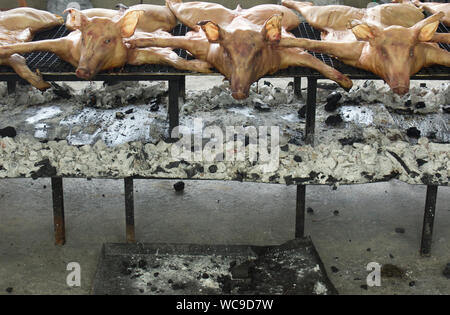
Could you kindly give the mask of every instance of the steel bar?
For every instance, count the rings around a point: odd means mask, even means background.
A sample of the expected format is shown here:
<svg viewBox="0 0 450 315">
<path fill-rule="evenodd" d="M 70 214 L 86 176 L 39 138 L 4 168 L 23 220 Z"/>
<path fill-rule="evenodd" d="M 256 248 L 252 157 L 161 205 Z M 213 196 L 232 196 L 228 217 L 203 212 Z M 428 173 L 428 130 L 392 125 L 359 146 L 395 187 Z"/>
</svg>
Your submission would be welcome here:
<svg viewBox="0 0 450 315">
<path fill-rule="evenodd" d="M 294 93 L 297 98 L 302 98 L 301 89 L 301 77 L 294 77 L 294 83 L 293 81 L 294 87 Z"/>
<path fill-rule="evenodd" d="M 65 233 L 65 221 L 64 210 L 63 187 L 63 179 L 60 177 L 52 177 L 51 180 L 52 191 L 53 207 L 54 223 L 55 245 L 64 245 L 66 240 Z"/>
<path fill-rule="evenodd" d="M 15 80 L 7 80 L 7 88 L 8 94 L 12 94 L 15 93 L 16 89 L 16 85 L 17 81 Z"/>
<path fill-rule="evenodd" d="M 304 237 L 305 221 L 306 199 L 306 185 L 297 185 L 296 202 L 296 211 L 295 232 L 295 239 Z"/>
<path fill-rule="evenodd" d="M 128 177 L 124 179 L 125 197 L 125 204 L 126 226 L 126 239 L 127 243 L 136 243 L 135 233 L 134 212 L 134 193 L 133 189 L 134 187 L 133 182 L 133 178 Z"/>
<path fill-rule="evenodd" d="M 316 107 L 317 80 L 318 79 L 308 77 L 307 96 L 306 107 L 307 105 L 306 114 L 305 139 L 306 144 L 310 144 L 314 146 L 315 127 Z"/>
<path fill-rule="evenodd" d="M 185 102 L 186 98 L 186 76 L 182 75 L 184 76 L 180 76 L 179 83 L 180 95 Z"/>
<path fill-rule="evenodd" d="M 428 185 L 427 189 L 424 214 L 422 235 L 420 251 L 421 256 L 429 257 L 431 254 L 431 250 L 433 229 L 435 214 L 436 203 L 438 186 L 432 185 Z"/>
<path fill-rule="evenodd" d="M 179 102 L 180 88 L 179 79 L 178 77 L 175 79 L 169 80 L 169 107 L 168 111 L 169 119 L 169 138 L 174 139 L 178 138 L 178 134 L 172 134 L 173 129 L 179 126 Z"/>
</svg>

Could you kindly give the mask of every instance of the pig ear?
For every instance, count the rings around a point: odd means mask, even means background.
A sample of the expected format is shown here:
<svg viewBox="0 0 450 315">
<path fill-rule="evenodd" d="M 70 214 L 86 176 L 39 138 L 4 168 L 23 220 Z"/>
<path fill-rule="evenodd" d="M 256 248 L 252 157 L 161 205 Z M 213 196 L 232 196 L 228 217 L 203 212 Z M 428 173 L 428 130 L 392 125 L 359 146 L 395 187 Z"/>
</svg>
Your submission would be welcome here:
<svg viewBox="0 0 450 315">
<path fill-rule="evenodd" d="M 373 40 L 374 39 L 378 36 L 382 34 L 378 27 L 364 23 L 358 20 L 352 20 L 349 25 L 353 33 L 358 40 L 367 41 Z"/>
<path fill-rule="evenodd" d="M 143 11 L 141 10 L 133 10 L 128 12 L 117 21 L 118 26 L 119 25 L 121 31 L 121 35 L 124 39 L 125 38 L 131 37 L 134 33 L 138 23 L 139 19 L 143 13 Z"/>
<path fill-rule="evenodd" d="M 214 43 L 218 43 L 221 38 L 222 31 L 219 25 L 211 21 L 201 21 L 196 25 L 199 25 L 202 29 L 206 35 L 209 42 Z"/>
<path fill-rule="evenodd" d="M 281 14 L 275 14 L 266 21 L 262 29 L 262 33 L 264 37 L 265 40 L 272 42 L 278 42 L 281 40 L 282 30 L 282 21 L 283 15 Z"/>
<path fill-rule="evenodd" d="M 431 40 L 439 25 L 439 23 L 440 19 L 444 16 L 444 12 L 438 12 L 423 20 L 415 24 L 412 28 L 417 31 L 418 40 L 424 42 L 429 41 Z"/>
<path fill-rule="evenodd" d="M 89 19 L 85 14 L 78 10 L 73 8 L 69 8 L 64 11 L 63 14 L 68 13 L 66 24 L 74 29 L 80 29 L 80 30 L 88 24 L 89 20 Z"/>
</svg>

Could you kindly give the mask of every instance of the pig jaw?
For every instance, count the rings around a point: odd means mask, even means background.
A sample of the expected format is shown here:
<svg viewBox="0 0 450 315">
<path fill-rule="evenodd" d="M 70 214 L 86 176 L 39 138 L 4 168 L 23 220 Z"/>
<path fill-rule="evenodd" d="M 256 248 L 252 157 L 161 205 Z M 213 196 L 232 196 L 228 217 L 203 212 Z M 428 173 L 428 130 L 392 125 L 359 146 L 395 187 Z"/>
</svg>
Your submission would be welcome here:
<svg viewBox="0 0 450 315">
<path fill-rule="evenodd" d="M 81 58 L 78 66 L 76 70 L 76 76 L 83 79 L 88 80 L 92 79 L 103 67 L 104 62 L 98 61 L 93 61 L 92 58 L 93 56 L 90 56 L 91 58 Z M 90 59 L 90 63 L 84 60 L 89 60 Z"/>
<path fill-rule="evenodd" d="M 402 96 L 408 93 L 409 92 L 410 80 L 410 72 L 406 64 L 405 67 L 396 71 L 388 71 L 388 73 L 384 75 L 385 80 L 386 82 L 394 93 Z"/>
<path fill-rule="evenodd" d="M 394 93 L 395 93 L 402 96 L 408 93 L 409 91 L 409 86 L 394 86 L 396 87 L 390 86 Z"/>
<path fill-rule="evenodd" d="M 247 98 L 248 98 L 249 94 L 250 86 L 251 85 L 253 81 L 243 84 L 241 84 L 241 82 L 238 78 L 237 80 L 232 77 L 230 81 L 231 85 L 232 97 L 237 100 L 241 100 Z"/>
<path fill-rule="evenodd" d="M 251 85 L 262 77 L 267 73 L 270 72 L 265 63 L 263 58 L 253 58 L 250 63 L 246 65 L 234 66 L 234 69 L 230 77 L 230 88 L 232 93 L 232 97 L 237 100 L 241 100 L 249 97 L 249 93 Z M 265 55 L 264 53 L 261 55 Z"/>
<path fill-rule="evenodd" d="M 232 96 L 234 99 L 239 100 L 245 99 L 249 96 L 248 92 L 247 94 L 243 92 L 232 92 Z"/>
<path fill-rule="evenodd" d="M 93 76 L 91 72 L 87 68 L 83 68 L 79 67 L 76 70 L 76 76 L 83 79 L 88 80 L 92 78 Z"/>
</svg>

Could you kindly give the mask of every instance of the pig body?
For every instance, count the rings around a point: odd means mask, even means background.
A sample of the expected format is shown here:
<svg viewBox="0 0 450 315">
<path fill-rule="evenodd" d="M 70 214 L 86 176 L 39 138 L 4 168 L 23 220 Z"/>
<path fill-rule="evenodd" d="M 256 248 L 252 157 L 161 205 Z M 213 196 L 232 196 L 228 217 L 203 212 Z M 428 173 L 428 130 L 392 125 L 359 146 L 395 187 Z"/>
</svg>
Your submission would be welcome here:
<svg viewBox="0 0 450 315">
<path fill-rule="evenodd" d="M 219 25 L 229 25 L 235 18 L 240 17 L 245 19 L 250 22 L 258 25 L 262 25 L 271 17 L 275 14 L 283 15 L 282 23 L 282 27 L 288 30 L 290 30 L 298 26 L 300 22 L 298 16 L 290 10 L 282 6 L 269 4 L 258 5 L 250 9 L 242 9 L 239 5 L 234 11 L 226 8 L 219 4 L 203 2 L 191 2 L 185 3 L 180 0 L 171 0 L 166 2 L 167 6 L 170 8 L 180 22 L 192 29 L 198 30 L 198 23 L 204 21 L 211 21 Z"/>
<path fill-rule="evenodd" d="M 450 26 L 450 3 L 428 2 L 421 2 L 417 0 L 410 1 L 415 4 L 418 8 L 423 9 L 428 12 L 432 14 L 443 12 L 444 16 L 441 20 L 446 26 Z"/>
<path fill-rule="evenodd" d="M 302 47 L 309 50 L 329 54 L 338 58 L 345 63 L 374 73 L 383 78 L 395 93 L 402 95 L 409 92 L 410 76 L 418 72 L 421 68 L 436 64 L 450 66 L 450 53 L 431 42 L 443 13 L 438 13 L 424 20 L 421 11 L 411 4 L 393 4 L 381 5 L 368 9 L 353 9 L 348 7 L 349 13 L 341 17 L 337 13 L 337 7 L 345 12 L 345 6 L 327 6 L 317 7 L 309 3 L 284 0 L 283 5 L 298 11 L 314 26 L 322 30 L 322 41 L 311 40 L 300 38 L 294 39 L 290 38 L 282 39 L 279 46 L 288 47 Z M 348 29 L 344 29 L 346 24 Z"/>
<path fill-rule="evenodd" d="M 277 45 L 282 37 L 294 37 L 286 31 L 286 27 L 292 28 L 299 24 L 298 18 L 291 12 L 286 12 L 285 8 L 275 5 L 267 5 L 259 6 L 246 10 L 239 8 L 231 10 L 217 4 L 198 2 L 184 4 L 179 1 L 167 0 L 167 4 L 179 20 L 194 29 L 185 36 L 169 37 L 151 35 L 143 36 L 136 36 L 128 41 L 132 46 L 143 47 L 151 46 L 156 47 L 170 47 L 186 49 L 197 58 L 208 62 L 223 74 L 230 82 L 232 96 L 236 99 L 242 99 L 248 97 L 251 84 L 263 76 L 291 66 L 301 66 L 314 68 L 327 77 L 337 82 L 347 89 L 351 88 L 352 84 L 351 80 L 332 68 L 323 63 L 302 49 L 296 48 L 281 48 Z"/>
<path fill-rule="evenodd" d="M 444 15 L 441 20 L 442 23 L 447 26 L 450 26 L 450 3 L 427 2 L 422 2 L 415 0 L 410 2 L 414 3 L 418 8 L 423 9 L 431 14 L 435 14 L 443 11 Z M 435 42 L 448 43 L 450 44 L 450 33 L 436 33 L 433 37 L 431 41 Z"/>
<path fill-rule="evenodd" d="M 141 10 L 128 10 L 119 16 L 109 17 L 110 10 L 106 10 L 102 17 L 95 16 L 90 18 L 82 12 L 74 9 L 68 9 L 69 13 L 68 17 L 70 26 L 75 30 L 65 37 L 52 40 L 47 40 L 17 44 L 0 47 L 0 56 L 6 56 L 18 53 L 24 53 L 34 51 L 47 51 L 55 53 L 62 59 L 76 67 L 76 76 L 88 80 L 92 78 L 100 71 L 124 66 L 126 63 L 134 65 L 149 64 L 167 64 L 180 69 L 202 72 L 210 72 L 210 65 L 204 61 L 183 59 L 170 49 L 154 48 L 132 49 L 124 43 L 124 39 L 133 35 L 137 27 L 139 18 L 146 13 Z M 159 19 L 154 26 L 147 25 L 147 29 L 159 29 L 155 32 L 161 34 L 169 34 L 160 29 L 161 25 Z M 166 22 L 166 29 L 173 25 L 174 17 Z"/>
<path fill-rule="evenodd" d="M 58 25 L 62 25 L 64 21 L 62 17 L 48 12 L 29 8 L 18 8 L 0 12 L 0 46 L 9 45 L 19 43 L 23 43 L 31 41 L 35 33 L 41 30 L 49 29 Z M 42 89 L 48 88 L 49 84 L 44 81 L 38 73 L 33 73 L 27 66 L 24 58 L 17 54 L 10 54 L 10 55 L 0 57 L 0 64 L 12 67 L 18 75 L 37 88 Z"/>
<path fill-rule="evenodd" d="M 97 8 L 94 8 L 83 10 L 82 13 L 89 18 L 100 17 L 105 17 L 117 21 L 122 16 L 131 11 L 143 11 L 138 21 L 136 28 L 136 32 L 153 32 L 157 30 L 170 31 L 175 27 L 177 22 L 175 17 L 169 8 L 163 6 L 144 4 L 140 5 L 135 5 L 128 8 L 122 6 L 117 10 Z M 77 28 L 73 26 L 74 21 L 69 11 L 66 23 L 66 27 L 70 30 L 74 30 Z"/>
</svg>

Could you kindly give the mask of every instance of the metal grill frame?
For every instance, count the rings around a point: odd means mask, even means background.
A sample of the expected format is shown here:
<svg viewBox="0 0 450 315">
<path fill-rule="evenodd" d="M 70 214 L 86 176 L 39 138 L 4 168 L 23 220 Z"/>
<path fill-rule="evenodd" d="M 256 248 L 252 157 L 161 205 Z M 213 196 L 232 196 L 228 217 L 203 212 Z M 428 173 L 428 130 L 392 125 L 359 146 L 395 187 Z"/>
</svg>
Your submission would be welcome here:
<svg viewBox="0 0 450 315">
<path fill-rule="evenodd" d="M 179 123 L 179 112 L 178 99 L 185 94 L 185 75 L 203 75 L 201 74 L 188 72 L 161 65 L 153 65 L 135 66 L 127 65 L 121 69 L 116 69 L 98 74 L 93 80 L 97 81 L 112 80 L 128 81 L 141 80 L 169 81 L 169 106 L 168 110 L 169 126 L 169 134 Z M 308 144 L 314 145 L 316 105 L 317 79 L 326 79 L 320 74 L 311 68 L 291 67 L 265 77 L 294 77 L 294 91 L 295 95 L 301 95 L 300 77 L 307 77 L 308 83 L 307 87 L 305 141 Z M 35 71 L 38 67 L 46 81 L 81 81 L 74 73 L 74 69 L 71 65 L 49 52 L 33 52 L 25 55 L 29 68 Z M 437 185 L 429 182 L 427 189 L 420 253 L 423 256 L 430 256 L 437 191 Z M 52 177 L 53 206 L 54 212 L 55 244 L 64 246 L 65 240 L 64 205 L 63 196 L 63 177 Z M 127 242 L 136 243 L 135 235 L 134 218 L 133 177 L 124 178 L 125 188 L 126 236 Z M 374 74 L 346 65 L 339 61 L 324 54 L 310 52 L 315 57 L 353 79 L 382 79 Z M 304 236 L 304 222 L 306 206 L 306 184 L 297 184 L 295 232 L 295 238 L 300 238 Z M 450 69 L 442 66 L 433 66 L 422 70 L 410 79 L 443 80 L 450 80 Z M 8 82 L 8 91 L 13 92 L 16 81 L 24 81 L 8 67 L 0 66 L 0 80 Z M 298 37 L 303 37 L 320 40 L 320 33 L 306 23 L 301 23 L 292 33 Z M 55 29 L 39 33 L 33 40 L 54 39 L 67 35 L 69 31 L 63 25 Z M 185 25 L 178 25 L 172 32 L 173 35 L 182 36 L 189 30 Z M 181 49 L 176 49 L 177 54 L 183 58 L 190 58 L 189 54 Z M 448 29 L 441 23 L 437 32 L 448 33 Z M 441 48 L 450 51 L 450 45 L 440 44 Z M 48 71 L 53 67 L 58 71 Z"/>
</svg>

